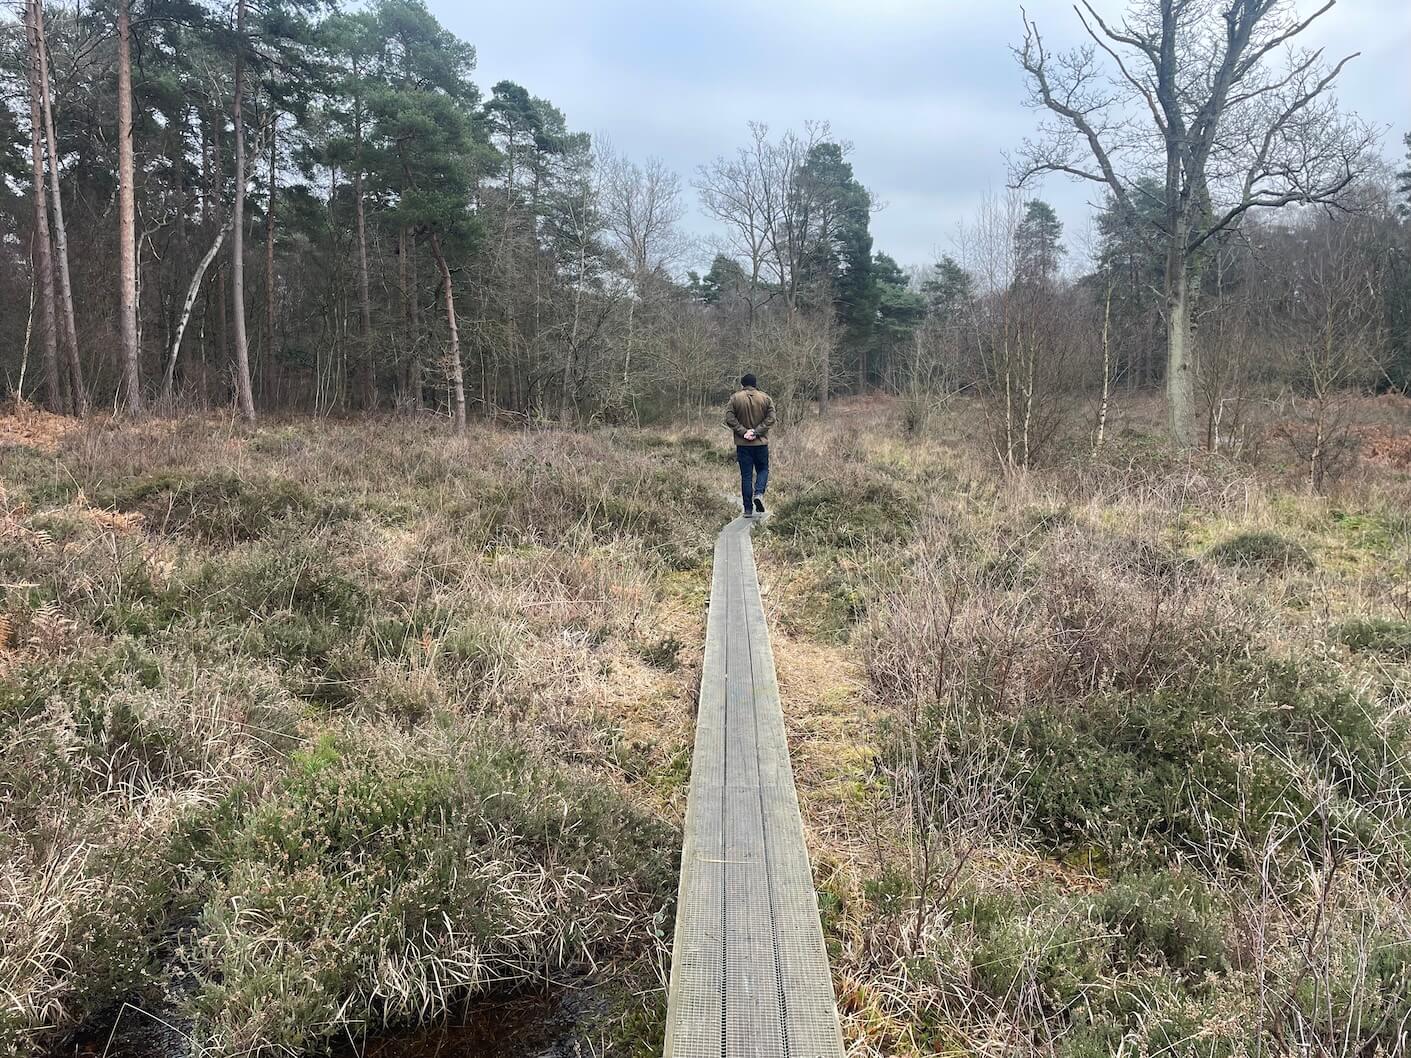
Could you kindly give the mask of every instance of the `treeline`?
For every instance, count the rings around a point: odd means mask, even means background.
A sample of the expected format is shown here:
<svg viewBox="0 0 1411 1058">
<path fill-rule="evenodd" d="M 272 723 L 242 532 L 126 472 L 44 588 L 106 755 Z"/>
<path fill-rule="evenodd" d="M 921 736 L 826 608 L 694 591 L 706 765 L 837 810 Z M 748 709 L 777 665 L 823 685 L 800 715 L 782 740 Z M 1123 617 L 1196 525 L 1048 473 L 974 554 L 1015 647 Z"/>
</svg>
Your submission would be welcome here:
<svg viewBox="0 0 1411 1058">
<path fill-rule="evenodd" d="M 260 410 L 431 409 L 462 423 L 468 413 L 573 419 L 632 419 L 702 403 L 749 358 L 777 350 L 776 385 L 826 402 L 829 379 L 851 367 L 858 386 L 879 379 L 892 316 L 918 313 L 897 263 L 873 252 L 869 221 L 873 203 L 826 124 L 774 137 L 752 125 L 747 148 L 700 170 L 699 192 L 729 248 L 703 278 L 681 276 L 691 252 L 680 226 L 688 192 L 679 176 L 652 159 L 638 165 L 571 128 L 560 109 L 510 80 L 479 89 L 473 48 L 442 28 L 419 0 L 382 0 L 344 12 L 294 0 L 205 5 L 194 0 L 129 0 L 71 8 L 25 0 L 22 20 L 4 25 L 3 210 L 8 231 L 0 267 L 6 311 L 0 332 L 5 384 L 55 409 L 235 406 L 249 419 Z M 744 323 L 719 306 L 725 288 L 744 290 Z"/>
<path fill-rule="evenodd" d="M 655 160 L 634 161 L 574 130 L 558 107 L 513 81 L 477 86 L 474 49 L 441 27 L 419 0 L 381 0 L 343 11 L 307 0 L 115 0 L 70 8 L 22 0 L 21 17 L 0 24 L 0 298 L 0 384 L 60 412 L 233 407 L 248 419 L 273 409 L 317 414 L 382 410 L 570 421 L 635 421 L 706 408 L 745 366 L 762 373 L 790 416 L 827 407 L 830 395 L 880 389 L 906 394 L 919 415 L 945 391 L 983 392 L 994 399 L 996 452 L 1007 464 L 1028 465 L 1081 417 L 1100 443 L 1114 393 L 1165 388 L 1178 441 L 1235 444 L 1242 410 L 1255 389 L 1324 404 L 1356 387 L 1407 385 L 1408 367 L 1408 176 L 1377 167 L 1374 136 L 1330 110 L 1308 111 L 1332 83 L 1312 64 L 1261 74 L 1268 43 L 1292 32 L 1267 5 L 1241 0 L 1250 31 L 1229 46 L 1241 94 L 1174 100 L 1172 114 L 1206 115 L 1212 163 L 1156 136 L 1145 154 L 1109 154 L 1096 134 L 1091 165 L 1061 127 L 1026 151 L 1019 181 L 1049 172 L 1101 179 L 1109 201 L 1088 237 L 1065 241 L 1052 208 L 1020 193 L 985 205 L 935 266 L 910 273 L 873 246 L 869 219 L 878 206 L 852 169 L 849 147 L 823 123 L 781 133 L 751 124 L 740 148 L 683 178 Z M 1019 58 L 1040 110 L 1062 98 L 1096 100 L 1059 118 L 1092 129 L 1109 96 L 1087 96 L 1087 68 L 1055 63 L 1031 24 Z M 713 236 L 693 243 L 681 223 L 693 199 L 713 222 Z M 1240 172 L 1241 134 L 1264 122 L 1267 138 Z M 1185 39 L 1136 41 L 1155 56 L 1194 46 Z M 1290 104 L 1241 115 L 1239 107 L 1294 90 Z"/>
<path fill-rule="evenodd" d="M 1238 452 L 1267 437 L 1271 422 L 1316 486 L 1350 457 L 1356 444 L 1352 407 L 1359 395 L 1411 389 L 1411 140 L 1408 136 L 1407 172 L 1370 174 L 1331 203 L 1254 217 L 1210 240 L 1201 253 L 1192 291 L 1194 442 L 1204 448 Z M 908 354 L 894 359 L 895 389 L 907 395 L 914 420 L 924 416 L 938 393 L 967 391 L 988 397 L 994 450 L 1001 464 L 1018 467 L 1042 461 L 1058 441 L 1103 444 L 1114 404 L 1131 394 L 1164 388 L 1170 366 L 1163 249 L 1109 201 L 1083 239 L 1086 260 L 1065 270 L 1062 226 L 1048 204 L 1013 193 L 988 201 L 957 238 L 956 253 L 917 276 L 926 307 Z"/>
</svg>

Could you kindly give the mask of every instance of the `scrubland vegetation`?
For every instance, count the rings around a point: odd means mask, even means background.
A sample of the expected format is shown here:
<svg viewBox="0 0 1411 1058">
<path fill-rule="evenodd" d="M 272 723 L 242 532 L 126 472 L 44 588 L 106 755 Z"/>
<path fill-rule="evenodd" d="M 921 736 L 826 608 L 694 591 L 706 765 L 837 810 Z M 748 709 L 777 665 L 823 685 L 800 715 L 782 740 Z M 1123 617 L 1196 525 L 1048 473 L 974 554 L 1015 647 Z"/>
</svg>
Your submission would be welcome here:
<svg viewBox="0 0 1411 1058">
<path fill-rule="evenodd" d="M 171 1048 L 208 1055 L 309 1053 L 554 980 L 595 995 L 575 1029 L 585 1054 L 658 1051 L 711 542 L 733 506 L 729 451 L 713 427 L 580 433 L 479 428 L 455 439 L 402 422 L 271 424 L 247 433 L 211 419 L 50 429 L 59 420 L 31 415 L 26 443 L 3 448 L 3 651 L 0 655 L 1 1037 L 18 1053 L 63 1053 L 132 1019 L 160 1018 Z M 911 433 L 903 405 L 869 400 L 779 435 L 772 519 L 756 535 L 791 739 L 847 1037 L 858 1054 L 1404 1054 L 1411 1015 L 1407 730 L 1411 677 L 1411 483 L 1405 459 L 1364 459 L 1328 497 L 1308 494 L 1296 454 L 1271 443 L 1258 464 L 1170 453 L 1143 406 L 1120 407 L 1101 451 L 1073 443 L 1049 470 L 999 475 L 977 405 L 956 400 Z M 1400 397 L 1359 406 L 1380 437 L 1406 438 L 1411 412 Z"/>
<path fill-rule="evenodd" d="M 1011 192 L 979 204 L 937 260 L 900 262 L 873 243 L 872 163 L 824 120 L 792 130 L 748 122 L 738 147 L 679 174 L 659 158 L 621 155 L 517 81 L 475 82 L 476 54 L 420 0 L 26 3 L 0 17 L 0 305 L 0 506 L 0 1055 L 339 1056 L 436 1028 L 449 1016 L 495 1022 L 487 1002 L 569 991 L 562 1054 L 658 1055 L 713 539 L 737 507 L 732 453 L 713 411 L 737 376 L 756 371 L 780 405 L 770 517 L 753 532 L 826 935 L 850 1054 L 1368 1058 L 1411 1054 L 1411 201 L 1411 135 L 1394 141 L 1335 101 L 1342 60 L 1320 35 L 1328 3 L 1131 1 L 1119 22 L 1081 5 L 1082 45 L 1014 10 L 1016 80 L 1039 119 L 1009 157 Z M 1082 254 L 1035 180 L 1082 179 L 1098 194 Z"/>
<path fill-rule="evenodd" d="M 198 422 L 69 431 L 53 450 L 4 450 L 4 632 L 0 701 L 5 899 L 0 908 L 0 1038 L 29 1052 L 113 1019 L 124 1002 L 157 1014 L 212 1053 L 304 1053 L 370 1023 L 431 1019 L 464 996 L 539 981 L 570 966 L 655 984 L 675 876 L 676 812 L 689 732 L 685 678 L 714 530 L 727 510 L 698 447 L 654 449 L 643 438 L 480 432 L 461 444 L 404 425 L 272 427 L 247 436 Z"/>
</svg>

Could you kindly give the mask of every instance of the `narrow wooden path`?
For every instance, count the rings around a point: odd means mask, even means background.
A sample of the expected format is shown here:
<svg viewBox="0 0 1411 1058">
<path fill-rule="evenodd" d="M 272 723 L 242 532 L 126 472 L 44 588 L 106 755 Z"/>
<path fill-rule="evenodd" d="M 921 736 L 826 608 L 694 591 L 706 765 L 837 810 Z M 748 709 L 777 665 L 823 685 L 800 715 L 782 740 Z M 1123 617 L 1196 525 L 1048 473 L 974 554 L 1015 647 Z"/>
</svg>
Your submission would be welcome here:
<svg viewBox="0 0 1411 1058">
<path fill-rule="evenodd" d="M 746 518 L 726 526 L 716 544 L 703 673 L 683 847 L 665 1043 L 665 1058 L 840 1058 L 843 1050 L 830 973 L 788 750 L 773 659 Z"/>
</svg>

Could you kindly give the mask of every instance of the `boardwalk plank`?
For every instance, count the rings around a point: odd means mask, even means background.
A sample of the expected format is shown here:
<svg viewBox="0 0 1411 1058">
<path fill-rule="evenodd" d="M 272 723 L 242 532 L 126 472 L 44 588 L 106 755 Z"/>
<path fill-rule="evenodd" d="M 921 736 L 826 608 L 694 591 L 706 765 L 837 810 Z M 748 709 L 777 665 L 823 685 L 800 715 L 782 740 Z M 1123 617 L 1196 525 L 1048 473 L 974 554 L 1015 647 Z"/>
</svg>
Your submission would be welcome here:
<svg viewBox="0 0 1411 1058">
<path fill-rule="evenodd" d="M 740 519 L 727 526 L 717 542 L 683 851 L 665 1047 L 666 1058 L 840 1058 L 843 1051 L 826 952 L 789 755 L 774 664 L 747 521 Z"/>
</svg>

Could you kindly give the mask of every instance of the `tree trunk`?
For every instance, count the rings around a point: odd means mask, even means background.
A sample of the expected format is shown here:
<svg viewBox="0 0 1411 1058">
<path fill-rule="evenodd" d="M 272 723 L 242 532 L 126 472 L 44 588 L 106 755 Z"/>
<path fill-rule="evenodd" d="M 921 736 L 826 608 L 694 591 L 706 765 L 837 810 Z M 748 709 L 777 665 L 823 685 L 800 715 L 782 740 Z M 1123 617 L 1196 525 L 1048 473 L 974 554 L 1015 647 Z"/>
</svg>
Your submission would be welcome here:
<svg viewBox="0 0 1411 1058">
<path fill-rule="evenodd" d="M 218 232 L 208 250 L 199 263 L 192 278 L 172 343 L 163 382 L 163 400 L 170 408 L 174 395 L 174 373 L 184 334 L 205 274 L 218 253 L 224 239 L 231 229 L 232 217 Z"/>
<path fill-rule="evenodd" d="M 1093 450 L 1094 456 L 1104 444 L 1109 408 L 1112 372 L 1111 343 L 1111 306 L 1114 282 L 1109 278 L 1106 291 L 1102 332 L 1103 368 L 1103 379 L 1096 434 Z"/>
<path fill-rule="evenodd" d="M 219 357 L 221 377 L 223 381 L 232 377 L 233 349 L 230 324 L 229 269 L 225 260 L 217 263 L 216 286 L 216 331 L 215 342 Z M 223 114 L 218 108 L 213 116 L 213 175 L 215 182 L 215 200 L 217 217 L 228 210 L 224 198 Z M 222 384 L 221 401 L 227 400 L 228 396 Z"/>
<path fill-rule="evenodd" d="M 32 0 L 40 79 L 40 92 L 49 162 L 49 188 L 53 213 L 53 231 L 58 268 L 60 311 L 65 337 L 65 356 L 68 372 L 71 401 L 76 415 L 83 416 L 87 410 L 87 396 L 84 388 L 75 319 L 67 247 L 67 240 L 59 181 L 59 157 L 54 118 L 47 49 L 41 0 Z"/>
<path fill-rule="evenodd" d="M 444 300 L 449 333 L 448 366 L 452 393 L 454 424 L 457 432 L 463 432 L 466 426 L 466 409 L 458 328 L 450 270 L 444 256 L 438 235 L 433 233 L 430 240 L 433 255 L 439 269 L 444 291 Z"/>
<path fill-rule="evenodd" d="M 237 34 L 232 108 L 235 164 L 234 195 L 232 206 L 231 265 L 231 300 L 234 328 L 234 372 L 238 407 L 242 418 L 247 422 L 254 422 L 255 414 L 250 374 L 245 312 L 243 254 L 244 246 L 244 217 L 246 156 L 242 103 L 244 80 L 244 33 L 248 0 L 238 0 L 236 27 Z"/>
<path fill-rule="evenodd" d="M 363 197 L 362 125 L 360 98 L 354 93 L 354 190 L 356 233 L 358 248 L 357 274 L 360 324 L 359 401 L 363 408 L 370 410 L 376 406 L 376 376 L 374 363 L 366 236 L 365 209 Z M 355 64 L 353 77 L 357 78 L 357 69 Z"/>
<path fill-rule="evenodd" d="M 1166 382 L 1169 427 L 1173 442 L 1182 447 L 1193 447 L 1196 439 L 1196 402 L 1191 325 L 1191 311 L 1187 257 L 1184 251 L 1184 234 L 1179 230 L 1168 253 L 1166 287 L 1167 333 L 1167 359 Z"/>
<path fill-rule="evenodd" d="M 826 416 L 828 412 L 831 381 L 831 348 L 827 343 L 829 339 L 825 339 L 825 345 L 822 355 L 822 359 L 819 384 L 818 405 L 818 412 L 820 417 Z"/>
<path fill-rule="evenodd" d="M 135 168 L 133 144 L 130 40 L 130 0 L 119 0 L 117 14 L 117 84 L 119 195 L 119 241 L 120 269 L 119 323 L 121 346 L 121 374 L 128 413 L 136 415 L 142 411 L 143 404 L 141 388 L 137 320 L 138 307 L 137 288 L 137 252 L 135 228 Z"/>
<path fill-rule="evenodd" d="M 75 410 L 70 402 L 66 373 L 60 370 L 53 270 L 44 167 L 37 32 L 34 25 L 37 9 L 33 3 L 27 3 L 25 10 L 26 43 L 30 52 L 28 72 L 32 152 L 34 229 L 32 237 L 32 262 L 40 307 L 39 314 L 47 405 L 51 411 L 64 415 Z"/>
<path fill-rule="evenodd" d="M 403 298 L 407 356 L 406 371 L 407 396 L 412 408 L 419 411 L 423 408 L 423 383 L 419 344 L 419 311 L 416 276 L 415 241 L 404 225 L 399 231 L 399 251 L 400 281 Z"/>
<path fill-rule="evenodd" d="M 276 233 L 277 162 L 277 115 L 272 119 L 268 165 L 269 190 L 265 229 L 265 283 L 264 330 L 262 344 L 262 369 L 260 375 L 262 399 L 267 405 L 271 400 L 274 392 L 274 356 L 276 317 L 275 247 Z"/>
</svg>

